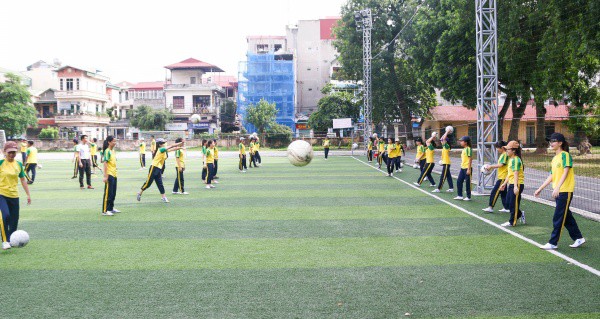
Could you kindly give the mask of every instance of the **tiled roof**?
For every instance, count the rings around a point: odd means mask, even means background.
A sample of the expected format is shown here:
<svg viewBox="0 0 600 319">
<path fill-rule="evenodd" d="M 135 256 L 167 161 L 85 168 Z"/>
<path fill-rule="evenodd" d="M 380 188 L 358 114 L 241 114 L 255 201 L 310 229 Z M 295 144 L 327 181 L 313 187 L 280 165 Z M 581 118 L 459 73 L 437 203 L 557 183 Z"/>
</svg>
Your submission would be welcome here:
<svg viewBox="0 0 600 319">
<path fill-rule="evenodd" d="M 163 81 L 156 81 L 154 82 L 140 82 L 130 87 L 130 89 L 136 90 L 151 89 L 164 89 L 165 82 Z"/>
<path fill-rule="evenodd" d="M 215 83 L 224 88 L 229 87 L 237 87 L 238 80 L 235 76 L 223 75 L 218 75 L 214 77 Z"/>
<path fill-rule="evenodd" d="M 166 66 L 164 67 L 171 70 L 182 69 L 200 69 L 204 71 L 213 72 L 225 72 L 217 66 L 192 58 L 190 58 L 180 62 Z"/>
<path fill-rule="evenodd" d="M 463 106 L 438 106 L 430 110 L 430 113 L 433 119 L 437 121 L 462 121 L 473 122 L 477 121 L 477 113 L 476 109 L 468 109 Z M 560 105 L 556 106 L 552 105 L 546 105 L 546 120 L 555 121 L 559 121 L 566 120 L 569 115 L 568 105 Z M 520 120 L 527 122 L 531 122 L 536 120 L 536 111 L 534 106 L 528 103 L 523 116 Z M 509 107 L 504 120 L 512 120 L 513 116 L 512 110 Z"/>
</svg>

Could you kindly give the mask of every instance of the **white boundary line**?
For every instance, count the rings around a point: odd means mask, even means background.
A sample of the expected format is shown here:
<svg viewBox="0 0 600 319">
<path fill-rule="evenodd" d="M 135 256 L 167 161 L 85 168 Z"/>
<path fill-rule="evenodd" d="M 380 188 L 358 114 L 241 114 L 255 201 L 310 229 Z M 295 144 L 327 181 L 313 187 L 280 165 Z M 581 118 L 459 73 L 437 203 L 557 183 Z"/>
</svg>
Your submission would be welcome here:
<svg viewBox="0 0 600 319">
<path fill-rule="evenodd" d="M 499 225 L 494 222 L 480 216 L 444 199 L 418 187 L 395 176 L 391 176 L 395 179 L 438 200 L 465 213 L 486 223 L 494 227 L 514 236 L 539 248 L 542 245 L 520 234 Z M 600 277 L 600 271 L 592 267 L 582 263 L 555 250 L 548 250 L 548 252 L 552 254 L 593 274 Z M 383 171 L 353 156 L 352 158 L 365 165 L 383 173 Z"/>
</svg>

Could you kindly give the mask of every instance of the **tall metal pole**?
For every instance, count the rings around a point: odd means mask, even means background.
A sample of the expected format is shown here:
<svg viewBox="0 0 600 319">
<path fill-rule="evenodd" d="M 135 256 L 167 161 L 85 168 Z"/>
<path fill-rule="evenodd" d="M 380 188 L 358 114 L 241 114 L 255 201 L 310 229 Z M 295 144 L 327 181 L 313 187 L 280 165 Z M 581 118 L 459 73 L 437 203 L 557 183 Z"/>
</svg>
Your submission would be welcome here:
<svg viewBox="0 0 600 319">
<path fill-rule="evenodd" d="M 485 163 L 495 163 L 497 159 L 497 151 L 494 145 L 498 140 L 498 98 L 497 94 L 498 84 L 497 51 L 497 23 L 496 0 L 475 0 L 476 10 L 476 40 L 477 54 L 476 58 L 477 64 L 477 111 L 478 115 L 477 124 L 477 146 L 478 172 Z M 492 188 L 496 178 L 496 170 L 493 174 L 487 175 L 479 174 L 477 189 L 477 193 L 484 194 L 488 190 Z"/>
<path fill-rule="evenodd" d="M 365 148 L 366 148 L 368 141 L 372 134 L 372 106 L 371 83 L 371 61 L 372 57 L 371 52 L 371 41 L 372 19 L 371 9 L 367 9 L 363 10 L 363 61 L 364 95 L 364 138 Z"/>
</svg>

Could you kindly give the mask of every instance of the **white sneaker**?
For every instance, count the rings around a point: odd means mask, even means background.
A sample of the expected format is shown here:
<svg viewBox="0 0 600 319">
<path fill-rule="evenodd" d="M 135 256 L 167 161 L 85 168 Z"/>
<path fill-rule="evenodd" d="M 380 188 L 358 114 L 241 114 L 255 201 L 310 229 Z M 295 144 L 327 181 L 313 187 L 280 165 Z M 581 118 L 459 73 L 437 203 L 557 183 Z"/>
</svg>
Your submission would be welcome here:
<svg viewBox="0 0 600 319">
<path fill-rule="evenodd" d="M 165 197 L 161 199 L 163 200 L 162 201 L 165 203 L 170 203 L 170 201 Z"/>
<path fill-rule="evenodd" d="M 512 227 L 512 224 L 510 222 L 506 222 L 502 224 L 499 226 L 506 227 Z"/>
<path fill-rule="evenodd" d="M 440 191 L 440 190 L 436 188 L 436 189 L 433 190 L 432 193 L 439 193 Z"/>
<path fill-rule="evenodd" d="M 572 248 L 577 248 L 581 246 L 586 242 L 585 238 L 581 238 L 579 239 L 578 239 L 571 245 L 568 246 Z"/>
<path fill-rule="evenodd" d="M 429 187 L 436 187 L 438 186 L 434 184 L 430 184 Z"/>
<path fill-rule="evenodd" d="M 402 169 L 399 169 L 398 172 L 402 172 Z"/>
<path fill-rule="evenodd" d="M 391 174 L 388 176 L 393 177 L 393 173 L 389 173 Z"/>
<path fill-rule="evenodd" d="M 454 192 L 454 189 L 451 188 L 446 191 L 446 192 L 451 193 L 449 192 Z"/>
<path fill-rule="evenodd" d="M 209 184 L 210 188 L 214 188 L 217 187 L 211 184 L 210 186 Z"/>
<path fill-rule="evenodd" d="M 498 211 L 500 212 L 506 213 L 510 212 L 510 210 L 503 208 Z"/>
<path fill-rule="evenodd" d="M 461 196 L 457 196 L 453 199 L 456 200 L 462 200 L 465 199 Z"/>
<path fill-rule="evenodd" d="M 137 194 L 136 198 L 138 202 L 141 200 L 142 193 L 141 195 L 141 193 L 137 193 Z"/>
<path fill-rule="evenodd" d="M 208 185 L 204 188 L 209 189 L 211 189 L 211 187 L 212 186 Z"/>
<path fill-rule="evenodd" d="M 555 245 L 553 245 L 549 243 L 544 244 L 546 245 L 540 246 L 540 249 L 547 250 L 553 250 L 559 248 Z"/>
<path fill-rule="evenodd" d="M 181 195 L 189 195 L 189 193 L 184 191 L 185 192 L 178 193 Z"/>
<path fill-rule="evenodd" d="M 11 248 L 11 246 L 9 242 L 2 242 L 2 248 L 3 250 L 7 250 Z"/>
<path fill-rule="evenodd" d="M 413 184 L 418 187 L 422 186 L 418 183 L 416 182 L 415 182 Z"/>
<path fill-rule="evenodd" d="M 121 213 L 121 211 L 117 209 L 114 209 L 113 207 L 112 213 Z"/>
<path fill-rule="evenodd" d="M 482 209 L 482 211 L 490 213 L 493 213 L 494 211 L 492 207 L 486 207 L 488 208 Z"/>
<path fill-rule="evenodd" d="M 242 173 L 246 173 L 247 171 L 248 170 L 243 170 Z"/>
<path fill-rule="evenodd" d="M 174 191 L 172 193 L 173 195 L 177 195 L 181 193 Z"/>
<path fill-rule="evenodd" d="M 522 216 L 519 218 L 521 223 L 524 224 L 526 224 L 526 220 L 525 213 L 526 212 L 522 211 Z"/>
<path fill-rule="evenodd" d="M 103 216 L 114 216 L 114 214 L 110 211 L 105 211 L 107 212 L 103 212 L 102 215 Z"/>
<path fill-rule="evenodd" d="M 212 183 L 218 184 L 219 182 L 217 180 L 213 180 Z"/>
<path fill-rule="evenodd" d="M 467 197 L 463 198 L 463 201 L 471 201 L 471 198 Z"/>
</svg>

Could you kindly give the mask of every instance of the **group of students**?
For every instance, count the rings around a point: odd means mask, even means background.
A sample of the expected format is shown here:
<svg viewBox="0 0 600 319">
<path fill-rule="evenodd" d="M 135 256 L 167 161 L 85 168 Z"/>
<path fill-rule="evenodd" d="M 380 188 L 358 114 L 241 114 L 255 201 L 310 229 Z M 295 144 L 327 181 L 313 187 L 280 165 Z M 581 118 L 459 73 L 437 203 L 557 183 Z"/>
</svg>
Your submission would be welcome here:
<svg viewBox="0 0 600 319">
<path fill-rule="evenodd" d="M 262 159 L 260 153 L 260 142 L 258 137 L 252 134 L 249 138 L 248 152 L 250 156 L 250 160 L 249 162 L 250 168 L 259 168 L 262 164 Z M 244 144 L 246 140 L 243 136 L 240 139 L 240 144 L 238 145 L 239 157 L 239 162 L 238 167 L 239 171 L 243 173 L 247 172 L 247 168 L 248 168 L 246 163 L 247 159 L 246 150 L 246 145 Z"/>
<path fill-rule="evenodd" d="M 88 135 L 81 135 L 79 140 L 77 139 L 73 139 L 74 149 L 73 158 L 74 166 L 72 179 L 79 177 L 80 190 L 84 190 L 84 175 L 86 179 L 87 189 L 94 189 L 91 182 L 91 175 L 96 173 L 96 169 L 102 170 L 98 164 L 98 153 L 101 157 L 101 161 L 106 148 L 106 147 L 99 148 L 97 145 L 97 139 L 93 138 L 91 144 L 88 140 Z"/>
<path fill-rule="evenodd" d="M 405 150 L 404 146 L 399 139 L 395 140 L 391 137 L 387 139 L 387 145 L 384 139 L 376 136 L 369 139 L 367 146 L 367 158 L 368 162 L 373 162 L 373 149 L 376 144 L 377 146 L 377 160 L 379 169 L 381 169 L 382 164 L 385 163 L 387 168 L 387 176 L 393 176 L 394 171 L 397 172 L 402 172 L 402 156 L 405 155 Z"/>
<path fill-rule="evenodd" d="M 572 158 L 569 152 L 569 145 L 563 134 L 553 133 L 548 140 L 555 155 L 552 161 L 550 174 L 543 184 L 533 193 L 537 197 L 544 188 L 551 184 L 554 189 L 552 195 L 556 202 L 553 220 L 553 229 L 549 242 L 540 248 L 547 250 L 557 249 L 563 226 L 575 242 L 569 246 L 576 249 L 585 243 L 585 239 L 581 233 L 570 209 L 572 199 L 575 186 L 575 181 Z M 509 220 L 500 225 L 504 227 L 513 227 L 517 225 L 517 221 L 526 224 L 525 213 L 521 208 L 521 196 L 524 189 L 524 166 L 521 154 L 522 149 L 518 141 L 499 141 L 495 145 L 499 155 L 497 164 L 486 166 L 487 170 L 497 169 L 497 180 L 491 192 L 488 207 L 482 210 L 491 214 L 496 203 L 500 198 L 503 208 L 499 211 L 510 213 Z M 420 187 L 425 178 L 429 180 L 430 186 L 435 188 L 432 192 L 439 193 L 447 180 L 449 188 L 446 192 L 453 192 L 453 181 L 450 171 L 451 160 L 450 155 L 451 146 L 448 142 L 448 131 L 440 138 L 441 146 L 441 158 L 442 172 L 437 186 L 431 174 L 435 164 L 436 133 L 423 143 L 422 139 L 416 139 L 417 149 L 415 163 L 420 169 L 419 180 L 413 184 Z M 458 141 L 462 149 L 461 156 L 461 166 L 457 181 L 457 195 L 454 200 L 471 201 L 472 152 L 471 137 L 463 136 Z M 390 138 L 387 145 L 383 144 L 382 140 L 378 138 L 379 168 L 384 160 L 388 165 L 388 176 L 393 176 L 390 167 L 389 152 Z M 372 139 L 369 143 L 367 155 L 368 162 L 372 162 Z M 465 184 L 466 196 L 463 196 L 463 184 Z"/>
</svg>

